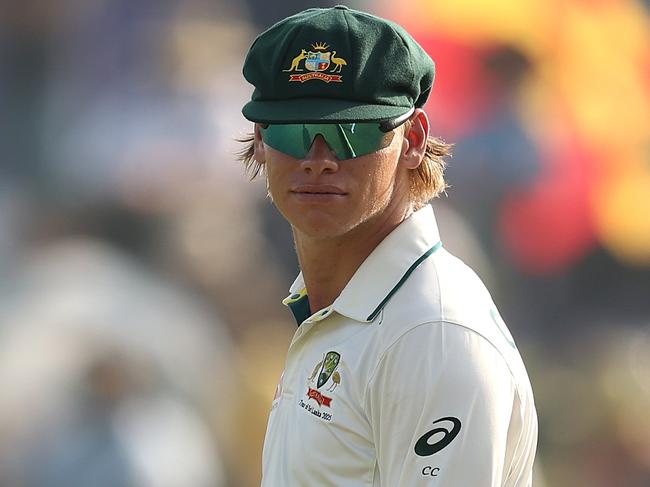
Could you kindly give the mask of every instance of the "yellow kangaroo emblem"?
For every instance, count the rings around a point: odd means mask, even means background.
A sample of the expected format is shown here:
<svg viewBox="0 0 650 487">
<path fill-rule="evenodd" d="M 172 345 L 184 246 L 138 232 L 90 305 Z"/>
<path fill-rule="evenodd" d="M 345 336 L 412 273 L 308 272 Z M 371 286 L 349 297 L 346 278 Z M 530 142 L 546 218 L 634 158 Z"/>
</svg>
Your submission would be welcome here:
<svg viewBox="0 0 650 487">
<path fill-rule="evenodd" d="M 311 382 L 316 376 L 316 375 L 323 363 L 322 359 L 315 367 L 311 375 L 308 379 L 308 382 Z"/>
<path fill-rule="evenodd" d="M 293 58 L 290 69 L 284 70 L 282 72 L 303 71 L 303 69 L 300 69 L 299 66 L 300 61 L 307 58 L 307 51 L 304 49 L 302 49 L 300 54 L 297 56 Z"/>
</svg>

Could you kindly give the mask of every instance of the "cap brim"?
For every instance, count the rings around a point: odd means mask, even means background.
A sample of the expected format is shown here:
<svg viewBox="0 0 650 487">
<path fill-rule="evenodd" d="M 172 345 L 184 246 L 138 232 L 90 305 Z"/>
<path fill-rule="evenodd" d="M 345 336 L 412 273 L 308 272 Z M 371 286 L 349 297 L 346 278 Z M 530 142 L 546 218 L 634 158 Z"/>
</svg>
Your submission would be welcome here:
<svg viewBox="0 0 650 487">
<path fill-rule="evenodd" d="M 337 123 L 360 122 L 380 122 L 393 119 L 411 111 L 412 107 L 366 104 L 344 100 L 317 98 L 302 98 L 298 99 L 267 101 L 250 101 L 242 109 L 243 116 L 251 121 L 261 123 L 287 124 L 292 123 Z"/>
</svg>

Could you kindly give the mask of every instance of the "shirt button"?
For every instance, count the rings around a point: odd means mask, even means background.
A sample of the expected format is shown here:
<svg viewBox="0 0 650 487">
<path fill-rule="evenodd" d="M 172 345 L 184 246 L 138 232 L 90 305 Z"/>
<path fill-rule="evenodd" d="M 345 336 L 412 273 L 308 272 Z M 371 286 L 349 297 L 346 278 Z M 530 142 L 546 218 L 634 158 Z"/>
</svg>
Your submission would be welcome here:
<svg viewBox="0 0 650 487">
<path fill-rule="evenodd" d="M 321 320 L 325 318 L 331 314 L 332 310 L 330 309 L 326 309 L 319 312 L 316 317 L 317 320 Z"/>
</svg>

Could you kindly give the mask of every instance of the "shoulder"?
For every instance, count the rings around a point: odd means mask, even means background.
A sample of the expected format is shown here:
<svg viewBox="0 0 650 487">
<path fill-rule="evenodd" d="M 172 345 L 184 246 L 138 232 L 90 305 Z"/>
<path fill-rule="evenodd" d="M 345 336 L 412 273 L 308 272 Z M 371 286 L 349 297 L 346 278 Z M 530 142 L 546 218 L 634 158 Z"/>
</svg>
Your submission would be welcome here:
<svg viewBox="0 0 650 487">
<path fill-rule="evenodd" d="M 521 358 L 511 335 L 488 291 L 476 273 L 459 259 L 442 248 L 421 264 L 386 305 L 376 320 L 377 330 L 375 334 L 377 366 L 383 357 L 400 353 L 421 355 L 425 354 L 442 355 L 451 353 L 464 359 L 465 363 L 480 366 L 486 360 L 501 364 L 504 372 L 526 385 L 528 380 Z"/>
<path fill-rule="evenodd" d="M 489 342 L 498 347 L 511 340 L 509 333 L 504 337 L 503 330 L 499 329 L 500 321 L 496 319 L 498 312 L 489 292 L 474 271 L 460 260 L 448 252 L 443 247 L 426 259 L 396 290 L 375 321 L 380 329 L 378 333 L 389 347 L 393 341 L 413 328 L 426 324 L 433 326 L 444 323 L 461 326 L 482 336 Z"/>
</svg>

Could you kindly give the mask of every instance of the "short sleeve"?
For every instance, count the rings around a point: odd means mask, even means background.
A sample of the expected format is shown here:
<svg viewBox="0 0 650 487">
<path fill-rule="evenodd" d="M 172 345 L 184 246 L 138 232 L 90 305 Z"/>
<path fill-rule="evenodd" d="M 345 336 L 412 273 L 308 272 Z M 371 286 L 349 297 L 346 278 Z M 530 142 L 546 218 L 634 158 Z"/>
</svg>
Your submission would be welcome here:
<svg viewBox="0 0 650 487">
<path fill-rule="evenodd" d="M 521 404 L 519 392 L 506 360 L 492 344 L 476 332 L 457 324 L 441 322 L 422 324 L 405 333 L 383 353 L 369 382 L 365 398 L 365 406 L 371 422 L 377 457 L 377 473 L 380 479 L 374 485 L 389 486 L 490 487 L 509 485 L 524 487 L 529 486 L 536 439 L 536 425 L 526 425 L 531 421 Z M 515 475 L 519 480 L 512 485 L 509 479 Z"/>
</svg>

